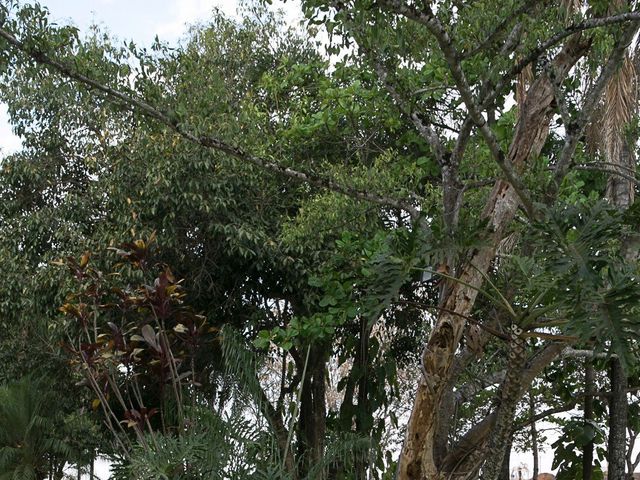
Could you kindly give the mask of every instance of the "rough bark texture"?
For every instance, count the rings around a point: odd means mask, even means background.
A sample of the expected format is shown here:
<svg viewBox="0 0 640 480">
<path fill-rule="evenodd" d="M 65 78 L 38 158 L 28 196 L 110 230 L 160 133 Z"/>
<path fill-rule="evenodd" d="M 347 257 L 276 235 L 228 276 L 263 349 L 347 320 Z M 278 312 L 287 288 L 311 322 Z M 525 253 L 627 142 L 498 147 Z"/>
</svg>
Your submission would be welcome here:
<svg viewBox="0 0 640 480">
<path fill-rule="evenodd" d="M 583 480 L 592 480 L 593 472 L 593 464 L 594 444 L 593 440 L 585 445 L 583 449 L 582 470 Z M 594 369 L 591 359 L 585 359 L 585 377 L 584 388 L 586 393 L 594 392 Z M 593 420 L 593 396 L 586 394 L 584 400 L 584 417 L 585 423 Z"/>
<path fill-rule="evenodd" d="M 325 375 L 325 354 L 320 346 L 310 349 L 309 363 L 307 369 L 307 376 L 303 382 L 299 423 L 300 439 L 301 437 L 299 456 L 301 464 L 299 477 L 304 477 L 315 466 L 320 465 L 324 456 L 324 443 L 326 430 Z M 322 479 L 325 475 L 319 474 L 315 478 Z"/>
<path fill-rule="evenodd" d="M 512 439 L 511 437 L 506 447 L 507 453 L 504 457 L 500 473 L 497 480 L 511 480 L 510 475 L 510 455 L 512 448 Z"/>
<path fill-rule="evenodd" d="M 608 459 L 608 480 L 625 480 L 626 445 L 627 405 L 626 389 L 627 385 L 627 377 L 618 358 L 612 358 L 610 362 L 611 395 L 609 405 L 609 418 Z"/>
<path fill-rule="evenodd" d="M 513 411 L 528 385 L 534 380 L 549 363 L 558 356 L 564 347 L 563 343 L 550 343 L 530 359 L 524 367 L 517 366 L 508 372 L 499 389 L 502 393 L 499 399 L 497 406 L 490 415 L 469 431 L 447 457 L 447 464 L 450 468 L 441 468 L 447 472 L 451 472 L 455 468 L 454 474 L 465 476 L 465 472 L 471 472 L 477 470 L 484 461 L 482 478 L 497 478 L 499 474 L 496 466 L 501 464 L 506 453 L 508 440 L 513 432 Z"/>
<path fill-rule="evenodd" d="M 537 480 L 539 472 L 539 448 L 538 433 L 535 420 L 531 425 L 530 434 L 531 432 L 531 444 L 533 459 L 533 465 L 532 478 Z M 529 392 L 529 413 L 532 418 L 535 418 L 536 413 L 535 408 L 535 397 L 531 389 Z"/>
<path fill-rule="evenodd" d="M 405 441 L 399 462 L 397 479 L 401 480 L 442 478 L 444 474 L 436 461 L 435 439 L 439 421 L 437 414 L 445 397 L 455 355 L 466 324 L 464 317 L 469 315 L 474 304 L 477 293 L 495 255 L 495 250 L 516 212 L 519 203 L 517 193 L 509 183 L 498 180 L 487 202 L 483 215 L 487 222 L 486 238 L 483 247 L 475 249 L 469 255 L 470 261 L 462 267 L 459 277 L 460 281 L 454 284 L 444 304 L 445 308 L 439 317 L 422 355 L 422 365 L 423 375 L 417 389 L 414 405 L 407 429 Z M 522 171 L 532 154 L 541 147 L 548 132 L 549 121 L 554 99 L 554 88 L 546 75 L 542 75 L 532 85 L 517 125 L 507 159 L 518 171 Z M 556 78 L 562 79 L 579 58 L 584 54 L 585 46 L 580 40 L 573 38 L 554 59 L 553 66 L 556 70 Z"/>
<path fill-rule="evenodd" d="M 627 141 L 622 140 L 619 149 L 619 155 L 615 158 L 608 159 L 611 164 L 614 171 L 619 172 L 625 176 L 622 176 L 613 174 L 609 177 L 606 192 L 606 197 L 612 204 L 621 209 L 625 210 L 633 204 L 635 196 L 635 186 L 633 181 L 628 178 L 635 172 L 635 155 Z"/>
<path fill-rule="evenodd" d="M 482 479 L 497 479 L 505 456 L 508 441 L 511 436 L 511 426 L 517 404 L 523 389 L 521 376 L 524 369 L 526 358 L 526 344 L 524 339 L 520 336 L 522 332 L 519 328 L 514 326 L 512 330 L 509 352 L 509 366 L 505 380 L 501 387 L 496 410 L 496 422 L 491 432 L 486 450 L 482 448 L 477 449 L 478 467 L 482 464 Z"/>
</svg>

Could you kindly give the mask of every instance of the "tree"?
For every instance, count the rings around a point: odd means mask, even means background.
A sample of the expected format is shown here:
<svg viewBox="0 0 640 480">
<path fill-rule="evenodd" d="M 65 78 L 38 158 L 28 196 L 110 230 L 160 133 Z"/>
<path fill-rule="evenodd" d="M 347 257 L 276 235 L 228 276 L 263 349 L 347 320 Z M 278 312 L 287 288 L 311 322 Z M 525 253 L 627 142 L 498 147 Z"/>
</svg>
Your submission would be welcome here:
<svg viewBox="0 0 640 480">
<path fill-rule="evenodd" d="M 0 423 L 2 427 L 0 434 L 0 477 L 7 480 L 20 478 L 38 480 L 49 478 L 62 478 L 63 468 L 68 460 L 73 460 L 73 452 L 67 443 L 61 426 L 59 413 L 51 407 L 53 403 L 48 393 L 42 389 L 42 385 L 29 379 L 24 380 L 0 387 Z"/>
<path fill-rule="evenodd" d="M 320 473 L 313 468 L 326 460 L 328 437 L 351 432 L 375 440 L 389 425 L 374 421 L 376 411 L 388 410 L 397 396 L 397 363 L 385 360 L 381 334 L 391 331 L 390 350 L 401 344 L 417 360 L 418 387 L 397 469 L 400 480 L 480 475 L 489 480 L 497 477 L 513 433 L 519 403 L 532 381 L 560 357 L 575 355 L 574 345 L 618 355 L 622 369 L 631 362 L 638 288 L 633 280 L 637 265 L 624 262 L 624 237 L 637 219 L 634 207 L 623 213 L 599 201 L 607 188 L 593 169 L 610 172 L 609 163 L 588 152 L 583 136 L 617 70 L 623 65 L 640 22 L 635 1 L 610 13 L 606 1 L 572 10 L 544 2 L 416 3 L 389 0 L 302 3 L 310 23 L 324 26 L 338 42 L 328 46 L 331 53 L 348 46 L 345 59 L 333 67 L 305 41 L 294 36 L 270 50 L 271 23 L 264 36 L 251 19 L 241 27 L 218 17 L 215 29 L 199 31 L 188 46 L 173 53 L 157 44 L 154 54 L 114 49 L 106 40 L 81 41 L 73 30 L 48 25 L 44 11 L 31 6 L 6 11 L 0 35 L 7 47 L 6 82 L 15 123 L 22 129 L 54 126 L 70 151 L 102 148 L 98 185 L 109 187 L 94 215 L 107 221 L 105 230 L 80 219 L 86 237 L 95 242 L 131 228 L 158 230 L 166 263 L 182 264 L 208 315 L 217 314 L 221 324 L 236 323 L 265 355 L 276 352 L 281 370 L 279 394 L 261 393 L 262 413 L 286 441 L 278 444 L 284 458 L 295 436 L 296 454 L 287 471 L 291 477 L 376 474 L 386 468 L 383 451 L 374 452 L 379 463 L 334 461 Z M 87 103 L 77 124 L 92 124 L 91 107 L 105 117 L 92 142 L 51 121 L 49 105 L 41 118 L 22 105 L 40 111 L 26 80 L 35 78 L 67 106 L 78 98 Z M 341 382 L 344 396 L 338 412 L 326 412 L 326 369 L 334 355 L 350 369 Z M 365 218 L 340 235 L 316 233 L 348 216 Z M 132 86 L 128 54 L 140 63 Z M 58 243 L 49 240 L 39 251 L 57 251 Z M 227 62 L 227 48 L 245 62 Z M 94 182 L 86 167 L 79 168 L 85 182 Z M 209 210 L 232 205 L 229 216 Z M 78 188 L 84 207 L 92 196 Z M 458 424 L 451 413 L 467 408 Z M 613 179 L 631 177 L 616 167 Z M 196 269 L 203 261 L 214 273 Z M 114 130 L 112 141 L 97 141 Z M 213 81 L 198 81 L 214 72 Z"/>
</svg>

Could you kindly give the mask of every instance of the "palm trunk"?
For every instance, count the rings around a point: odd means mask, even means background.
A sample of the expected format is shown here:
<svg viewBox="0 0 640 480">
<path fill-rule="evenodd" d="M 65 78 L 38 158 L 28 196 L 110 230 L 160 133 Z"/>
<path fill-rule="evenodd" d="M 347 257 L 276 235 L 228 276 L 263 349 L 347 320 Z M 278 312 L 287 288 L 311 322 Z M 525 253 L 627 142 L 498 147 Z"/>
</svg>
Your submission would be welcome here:
<svg viewBox="0 0 640 480">
<path fill-rule="evenodd" d="M 609 427 L 608 450 L 608 480 L 625 480 L 626 442 L 627 410 L 627 396 L 626 392 L 627 384 L 627 377 L 619 359 L 615 357 L 610 360 L 611 394 L 609 404 Z"/>
<path fill-rule="evenodd" d="M 511 480 L 510 475 L 510 457 L 512 446 L 512 438 L 510 438 L 506 449 L 507 453 L 504 457 L 501 469 L 498 480 Z"/>
<path fill-rule="evenodd" d="M 531 444 L 533 459 L 533 464 L 532 479 L 537 480 L 539 472 L 539 455 L 538 434 L 536 424 L 534 420 L 531 425 L 530 433 L 531 435 Z M 535 406 L 535 402 L 534 395 L 531 389 L 529 392 L 529 414 L 533 419 L 536 415 Z"/>
<path fill-rule="evenodd" d="M 585 423 L 589 422 L 593 420 L 593 396 L 589 394 L 594 391 L 594 369 L 591 359 L 585 359 L 585 379 L 584 386 L 586 394 L 584 400 L 584 419 Z M 583 480 L 592 480 L 593 472 L 593 465 L 594 443 L 592 439 L 585 445 L 583 449 L 582 470 Z"/>
<path fill-rule="evenodd" d="M 619 358 L 613 357 L 610 362 L 609 378 L 611 385 L 611 394 L 609 398 L 609 436 L 607 452 L 607 458 L 609 465 L 608 480 L 623 480 L 625 476 L 625 467 L 627 452 L 627 377 Z M 608 161 L 614 165 L 614 171 L 623 171 L 627 173 L 635 171 L 635 160 L 634 146 L 623 136 L 622 129 L 625 125 L 618 125 L 612 130 L 615 134 L 607 146 Z M 627 210 L 634 202 L 635 186 L 630 180 L 614 173 L 609 178 L 607 185 L 606 197 L 609 202 L 621 210 Z M 622 239 L 622 252 L 627 261 L 634 262 L 638 260 L 638 245 L 637 236 L 630 236 Z M 614 90 L 609 101 L 614 103 L 616 99 Z M 611 81 L 622 81 L 618 78 Z M 623 70 L 618 75 L 623 76 Z"/>
</svg>

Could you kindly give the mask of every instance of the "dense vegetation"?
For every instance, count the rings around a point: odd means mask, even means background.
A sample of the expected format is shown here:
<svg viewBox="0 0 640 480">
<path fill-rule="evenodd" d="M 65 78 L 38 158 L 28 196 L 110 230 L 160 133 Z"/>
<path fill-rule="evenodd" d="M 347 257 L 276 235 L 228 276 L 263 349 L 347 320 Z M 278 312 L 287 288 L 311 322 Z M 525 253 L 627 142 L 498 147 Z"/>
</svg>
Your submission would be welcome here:
<svg viewBox="0 0 640 480">
<path fill-rule="evenodd" d="M 71 467 L 91 475 L 96 456 L 109 458 L 116 479 L 507 479 L 511 449 L 539 451 L 547 438 L 535 425 L 544 420 L 563 432 L 551 447 L 560 479 L 599 479 L 606 459 L 609 479 L 620 480 L 639 465 L 632 448 L 640 429 L 638 350 L 640 213 L 635 198 L 639 56 L 633 41 L 640 27 L 637 1 L 443 0 L 438 2 L 393 0 L 303 1 L 305 28 L 293 29 L 263 4 L 248 4 L 241 22 L 214 12 L 177 48 L 157 41 L 150 50 L 119 44 L 98 29 L 87 32 L 49 22 L 47 10 L 35 2 L 0 1 L 0 94 L 24 148 L 1 159 L 0 177 L 0 479 L 61 479 Z"/>
</svg>

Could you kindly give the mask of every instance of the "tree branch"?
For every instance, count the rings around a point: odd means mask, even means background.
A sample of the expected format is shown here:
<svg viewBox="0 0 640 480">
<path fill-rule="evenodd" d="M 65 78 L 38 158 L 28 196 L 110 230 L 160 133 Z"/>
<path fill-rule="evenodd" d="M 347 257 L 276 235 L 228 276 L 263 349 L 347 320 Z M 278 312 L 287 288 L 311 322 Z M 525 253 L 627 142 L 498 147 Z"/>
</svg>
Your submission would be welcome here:
<svg viewBox="0 0 640 480">
<path fill-rule="evenodd" d="M 618 356 L 615 354 L 597 353 L 593 350 L 579 349 L 575 349 L 571 347 L 567 347 L 561 352 L 560 357 L 563 358 L 581 358 L 606 359 Z"/>
<path fill-rule="evenodd" d="M 593 18 L 585 20 L 579 23 L 570 25 L 563 30 L 553 35 L 532 50 L 521 60 L 514 66 L 506 76 L 508 78 L 512 78 L 523 70 L 528 65 L 538 59 L 544 52 L 560 43 L 564 39 L 574 34 L 579 32 L 625 22 L 630 21 L 636 21 L 640 20 L 640 13 L 635 11 L 606 17 Z"/>
<path fill-rule="evenodd" d="M 476 101 L 461 66 L 460 57 L 454 46 L 453 41 L 440 21 L 427 6 L 424 11 L 418 11 L 415 7 L 403 3 L 399 0 L 382 0 L 380 4 L 390 10 L 425 26 L 436 40 L 444 56 L 457 88 L 471 118 L 483 137 L 494 159 L 503 172 L 507 180 L 514 188 L 525 210 L 529 216 L 533 216 L 535 210 L 533 204 L 532 197 L 527 188 L 517 174 L 510 160 L 500 146 L 496 136 L 481 113 L 480 105 Z"/>
<path fill-rule="evenodd" d="M 4 39 L 7 43 L 39 64 L 47 66 L 58 73 L 87 87 L 98 91 L 131 109 L 156 120 L 168 127 L 187 140 L 205 147 L 221 152 L 279 175 L 290 178 L 346 195 L 353 198 L 407 211 L 414 222 L 420 218 L 420 211 L 415 206 L 396 199 L 366 191 L 362 191 L 339 183 L 333 180 L 285 167 L 267 159 L 254 155 L 237 146 L 225 142 L 213 136 L 197 136 L 187 130 L 174 118 L 143 100 L 121 92 L 81 73 L 68 65 L 53 59 L 43 52 L 32 48 L 18 39 L 12 33 L 0 27 L 0 38 Z"/>
<path fill-rule="evenodd" d="M 427 310 L 432 309 L 460 317 L 477 326 L 488 333 L 504 341 L 509 341 L 509 336 L 498 330 L 485 324 L 478 320 L 472 317 L 446 308 L 441 306 L 431 305 L 421 302 L 405 300 L 398 300 L 394 303 L 410 305 Z"/>
<path fill-rule="evenodd" d="M 458 442 L 444 460 L 443 468 L 446 472 L 465 462 L 470 462 L 475 463 L 473 456 L 477 449 L 481 448 L 490 436 L 498 418 L 498 409 L 494 409 L 491 413 L 469 430 Z M 555 359 L 564 348 L 562 343 L 553 342 L 548 344 L 528 361 L 524 369 L 521 371 L 519 383 L 521 392 L 539 375 L 541 371 Z M 519 394 L 519 399 L 522 395 L 523 394 Z"/>
<path fill-rule="evenodd" d="M 572 166 L 577 170 L 592 170 L 604 172 L 613 175 L 623 178 L 632 182 L 636 185 L 640 185 L 640 181 L 636 177 L 619 171 L 613 168 L 609 168 L 605 166 L 603 162 L 595 162 L 593 163 L 577 165 Z"/>
<path fill-rule="evenodd" d="M 548 50 L 557 45 L 563 40 L 579 32 L 640 19 L 640 12 L 631 12 L 622 14 L 585 20 L 582 22 L 568 26 L 567 28 L 553 35 L 533 49 L 518 62 L 507 72 L 500 75 L 500 79 L 496 85 L 483 98 L 481 95 L 482 108 L 485 108 L 498 97 L 506 86 L 525 68 L 540 57 Z M 488 85 L 486 81 L 484 85 Z"/>
<path fill-rule="evenodd" d="M 475 379 L 463 385 L 454 392 L 456 402 L 460 403 L 468 400 L 473 396 L 491 386 L 502 382 L 505 378 L 506 372 L 504 370 L 491 373 L 484 377 L 475 378 Z"/>
<path fill-rule="evenodd" d="M 551 408 L 543 411 L 525 420 L 514 425 L 512 429 L 512 433 L 516 433 L 517 431 L 530 425 L 535 422 L 537 422 L 555 414 L 564 412 L 569 411 L 575 408 L 577 402 L 575 400 L 567 405 Z"/>
<path fill-rule="evenodd" d="M 487 35 L 487 37 L 474 48 L 468 52 L 462 51 L 461 54 L 461 58 L 466 59 L 471 57 L 483 50 L 496 41 L 499 36 L 504 32 L 509 24 L 520 16 L 529 12 L 540 0 L 525 0 L 523 4 L 509 15 L 506 15 L 505 17 L 492 32 Z M 518 36 L 519 34 L 517 24 L 512 30 L 505 41 L 505 45 L 514 44 L 509 40 L 514 36 Z"/>
<path fill-rule="evenodd" d="M 410 118 L 412 122 L 420 134 L 427 142 L 431 147 L 439 164 L 443 166 L 444 160 L 444 150 L 440 139 L 429 123 L 424 123 L 417 113 L 413 111 L 407 106 L 405 101 L 390 80 L 388 70 L 380 61 L 374 60 L 376 73 L 390 95 L 401 111 Z"/>
</svg>

